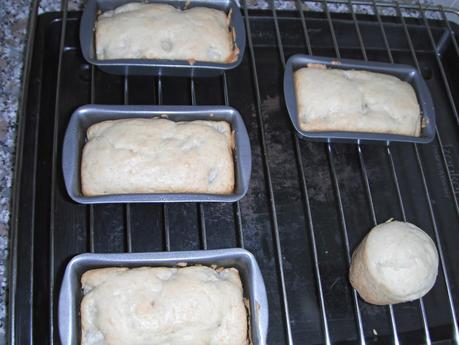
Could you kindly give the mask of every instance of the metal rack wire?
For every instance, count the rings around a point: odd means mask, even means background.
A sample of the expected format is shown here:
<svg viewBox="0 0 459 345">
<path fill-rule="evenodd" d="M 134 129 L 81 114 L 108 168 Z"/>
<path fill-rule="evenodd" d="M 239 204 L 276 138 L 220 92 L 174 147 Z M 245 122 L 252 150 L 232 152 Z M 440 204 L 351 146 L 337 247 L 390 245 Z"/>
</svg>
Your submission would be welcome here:
<svg viewBox="0 0 459 345">
<path fill-rule="evenodd" d="M 459 12 L 439 6 L 412 5 L 389 2 L 338 0 L 307 1 L 294 0 L 304 35 L 304 52 L 313 56 L 314 52 L 309 35 L 308 21 L 303 11 L 308 2 L 320 3 L 327 20 L 336 57 L 341 58 L 341 52 L 334 25 L 333 13 L 329 8 L 335 4 L 346 5 L 354 26 L 363 60 L 369 60 L 355 9 L 357 5 L 369 6 L 373 11 L 380 29 L 388 61 L 394 63 L 394 55 L 390 47 L 380 9 L 391 8 L 396 11 L 398 23 L 402 26 L 414 65 L 420 71 L 420 65 L 403 11 L 408 10 L 415 11 L 427 30 L 432 51 L 435 55 L 451 110 L 458 126 L 459 118 L 451 88 L 426 13 L 435 13 L 440 16 L 443 24 L 449 31 L 458 60 L 459 48 L 453 29 L 447 19 L 447 14 L 459 16 Z M 265 115 L 263 110 L 254 44 L 252 38 L 250 13 L 246 2 L 242 0 L 241 7 L 244 15 L 248 41 L 248 53 L 251 69 L 257 121 L 266 187 L 269 203 L 271 227 L 274 242 L 275 260 L 279 280 L 281 304 L 286 344 L 294 345 L 294 341 L 284 269 L 283 250 L 278 222 L 278 213 L 269 162 L 270 158 L 265 129 Z M 56 269 L 54 265 L 56 197 L 58 158 L 59 103 L 60 105 L 62 63 L 65 45 L 68 10 L 68 0 L 62 2 L 62 21 L 58 62 L 53 135 L 49 240 L 50 255 L 49 266 L 49 337 L 51 345 L 56 342 L 56 287 Z M 299 140 L 292 131 L 292 139 L 304 207 L 304 212 L 310 244 L 310 258 L 313 268 L 324 344 L 330 344 L 334 342 L 330 329 L 319 258 L 314 217 L 310 204 L 308 183 L 302 158 L 303 154 Z M 426 177 L 425 166 L 417 145 L 413 145 L 418 170 L 422 180 L 423 191 L 440 256 L 441 270 L 449 302 L 448 311 L 450 316 L 453 342 L 459 343 L 458 321 L 450 275 L 451 269 L 445 257 L 442 236 L 431 199 L 431 188 Z M 339 178 L 336 168 L 334 144 L 328 143 L 324 145 L 337 205 L 343 243 L 348 265 L 351 259 L 351 248 L 347 223 Z M 13 231 L 12 248 L 13 255 L 11 275 L 9 336 L 12 344 L 19 344 L 17 332 L 15 294 L 18 287 L 14 269 L 17 258 L 17 239 Z M 371 219 L 374 225 L 378 223 L 374 203 L 374 194 L 371 188 L 364 153 L 364 146 L 356 143 L 355 148 L 358 157 Z M 403 221 L 407 219 L 399 178 L 400 170 L 394 161 L 391 143 L 387 143 L 384 149 Z M 459 208 L 452 173 L 446 157 L 443 134 L 437 129 L 436 142 L 440 152 L 441 162 L 446 175 L 456 214 L 459 218 Z M 365 329 L 365 320 L 361 312 L 362 303 L 354 289 L 352 297 L 359 344 L 365 344 L 369 341 Z M 278 11 L 273 0 L 269 3 L 280 62 L 285 66 L 285 56 Z M 95 206 L 87 206 L 88 251 L 95 252 Z M 238 246 L 244 247 L 244 233 L 240 202 L 232 205 Z M 170 223 L 168 205 L 162 205 L 163 249 L 169 251 L 171 247 Z M 125 251 L 132 252 L 131 206 L 127 204 L 123 209 L 125 236 Z M 206 219 L 206 208 L 204 204 L 197 204 L 201 249 L 207 249 Z M 433 343 L 429 325 L 429 312 L 420 298 L 418 305 L 426 344 Z M 389 305 L 388 310 L 392 331 L 392 343 L 400 344 L 397 322 L 397 312 Z M 222 79 L 224 104 L 232 104 L 228 88 L 227 75 L 223 74 Z M 96 102 L 96 87 L 95 68 L 91 66 L 91 104 Z M 162 104 L 163 87 L 161 76 L 155 82 L 157 104 Z M 125 76 L 123 86 L 124 105 L 129 103 L 129 78 Z M 196 104 L 195 80 L 190 79 L 191 104 Z M 35 1 L 31 28 L 33 33 L 39 1 Z M 13 205 L 13 214 L 18 215 L 18 204 L 16 199 Z M 30 55 L 26 60 L 25 76 L 30 68 Z M 19 137 L 18 152 L 22 151 L 21 131 Z M 13 219 L 13 229 L 17 226 L 17 219 Z M 20 193 L 16 185 L 14 194 Z M 34 305 L 32 293 L 30 304 Z M 16 166 L 20 172 L 19 160 Z"/>
</svg>

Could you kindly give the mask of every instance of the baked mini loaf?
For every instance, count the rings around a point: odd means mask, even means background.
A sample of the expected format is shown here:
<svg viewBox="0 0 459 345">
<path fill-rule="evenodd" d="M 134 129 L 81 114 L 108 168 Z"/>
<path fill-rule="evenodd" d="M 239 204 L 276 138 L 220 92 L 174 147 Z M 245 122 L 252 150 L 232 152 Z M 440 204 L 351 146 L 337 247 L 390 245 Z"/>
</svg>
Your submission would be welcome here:
<svg viewBox="0 0 459 345">
<path fill-rule="evenodd" d="M 238 271 L 234 268 L 218 270 L 203 266 L 191 266 L 182 268 L 144 267 L 131 269 L 117 267 L 96 269 L 85 272 L 81 279 L 84 296 L 81 303 L 81 326 L 82 330 L 81 345 L 194 345 L 200 344 L 219 345 L 248 345 L 248 320 L 243 298 L 243 290 Z"/>
<path fill-rule="evenodd" d="M 417 299 L 425 295 L 433 286 L 437 277 L 439 260 L 435 244 L 429 236 L 419 228 L 412 224 L 398 221 L 391 221 L 374 227 L 366 236 L 353 253 L 349 276 L 351 284 L 358 292 L 363 299 L 369 303 L 381 305 L 400 303 Z"/>
<path fill-rule="evenodd" d="M 175 122 L 162 118 L 135 118 L 100 122 L 93 125 L 87 130 L 87 141 L 83 148 L 81 168 L 82 193 L 87 196 L 111 194 L 159 193 L 194 193 L 231 194 L 234 189 L 233 136 L 230 124 L 224 121 L 191 121 Z"/>
<path fill-rule="evenodd" d="M 222 11 L 204 7 L 195 7 L 184 11 L 167 4 L 151 4 L 138 2 L 125 4 L 115 9 L 103 13 L 98 17 L 95 28 L 96 53 L 97 59 L 163 59 L 230 63 L 237 59 L 238 50 L 234 43 L 233 33 L 229 28 L 229 16 Z"/>
<path fill-rule="evenodd" d="M 305 131 L 342 131 L 365 132 L 395 134 L 414 136 L 420 136 L 421 119 L 420 108 L 413 87 L 408 83 L 401 80 L 394 76 L 378 73 L 354 70 L 326 69 L 324 65 L 312 65 L 306 68 L 302 68 L 294 72 L 298 117 L 301 129 Z"/>
</svg>

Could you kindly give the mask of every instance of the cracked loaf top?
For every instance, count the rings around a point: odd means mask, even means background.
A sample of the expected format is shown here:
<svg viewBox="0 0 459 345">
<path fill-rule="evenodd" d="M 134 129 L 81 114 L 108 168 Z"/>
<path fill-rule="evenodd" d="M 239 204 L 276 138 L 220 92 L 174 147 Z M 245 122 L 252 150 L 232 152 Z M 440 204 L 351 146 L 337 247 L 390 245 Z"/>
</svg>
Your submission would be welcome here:
<svg viewBox="0 0 459 345">
<path fill-rule="evenodd" d="M 198 344 L 219 345 L 248 345 L 248 329 L 247 312 L 244 304 L 242 284 L 237 269 L 233 268 L 218 269 L 202 266 L 191 266 L 182 268 L 150 267 L 133 268 L 111 267 L 91 270 L 84 273 L 81 280 L 84 295 L 81 305 L 82 345 L 138 345 L 143 344 L 160 345 L 169 344 L 192 345 Z"/>
<path fill-rule="evenodd" d="M 237 59 L 238 49 L 234 44 L 233 33 L 229 27 L 230 16 L 219 10 L 203 7 L 196 7 L 186 10 L 182 10 L 166 4 L 129 3 L 101 14 L 96 23 L 96 51 L 97 59 L 154 59 L 187 60 L 191 63 L 198 61 L 229 63 L 233 62 Z"/>
<path fill-rule="evenodd" d="M 196 193 L 229 194 L 234 191 L 235 175 L 233 157 L 234 142 L 230 124 L 224 121 L 204 121 L 200 120 L 176 122 L 162 118 L 137 118 L 105 121 L 92 125 L 87 132 L 87 142 L 83 149 L 81 169 L 82 192 L 87 196 L 114 194 L 149 193 Z"/>
<path fill-rule="evenodd" d="M 414 136 L 420 136 L 421 119 L 420 108 L 413 87 L 408 83 L 394 76 L 380 73 L 353 70 L 327 69 L 322 65 L 313 65 L 308 67 L 297 70 L 294 75 L 298 114 L 301 129 L 305 131 L 346 131 L 396 134 Z"/>
</svg>

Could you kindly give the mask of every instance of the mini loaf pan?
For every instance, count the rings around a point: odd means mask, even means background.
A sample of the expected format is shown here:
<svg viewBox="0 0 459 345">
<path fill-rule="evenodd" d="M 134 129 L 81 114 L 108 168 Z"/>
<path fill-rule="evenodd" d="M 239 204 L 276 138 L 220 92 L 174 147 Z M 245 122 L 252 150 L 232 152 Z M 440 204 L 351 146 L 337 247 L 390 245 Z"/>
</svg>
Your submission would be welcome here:
<svg viewBox="0 0 459 345">
<path fill-rule="evenodd" d="M 323 142 L 346 142 L 350 143 L 389 142 L 393 141 L 398 142 L 427 143 L 431 142 L 435 136 L 435 110 L 430 92 L 422 76 L 414 67 L 406 65 L 382 63 L 378 62 L 369 62 L 347 59 L 340 59 L 324 57 L 315 57 L 301 54 L 291 56 L 288 60 L 284 74 L 284 96 L 289 115 L 292 123 L 297 133 L 300 138 Z M 340 131 L 303 131 L 300 126 L 297 110 L 297 106 L 295 88 L 293 75 L 295 71 L 308 65 L 309 64 L 319 64 L 324 65 L 328 68 L 350 70 L 362 70 L 392 75 L 411 84 L 416 92 L 417 99 L 420 105 L 422 117 L 421 124 L 422 124 L 420 137 L 393 134 Z"/>
<path fill-rule="evenodd" d="M 249 316 L 250 321 L 249 328 L 250 336 L 253 345 L 265 345 L 268 328 L 268 306 L 266 290 L 261 272 L 254 256 L 246 250 L 237 248 L 230 249 L 172 252 L 115 254 L 81 254 L 74 257 L 68 264 L 65 271 L 59 297 L 58 316 L 58 322 L 60 338 L 63 345 L 80 345 L 80 304 L 82 297 L 82 292 L 80 280 L 83 273 L 88 270 L 97 268 L 119 266 L 125 267 L 156 266 L 170 267 L 185 263 L 189 265 L 203 265 L 208 266 L 215 265 L 219 267 L 233 267 L 238 268 L 243 285 L 244 295 L 249 301 Z"/>
<path fill-rule="evenodd" d="M 65 183 L 68 193 L 73 200 L 79 203 L 86 204 L 114 203 L 195 202 L 234 202 L 242 198 L 247 191 L 251 172 L 251 154 L 250 143 L 246 128 L 239 112 L 229 106 L 144 106 L 110 105 L 84 105 L 76 110 L 72 115 L 64 137 L 62 164 Z M 93 196 L 83 196 L 81 188 L 80 170 L 82 149 L 85 143 L 87 129 L 93 124 L 107 120 L 113 120 L 131 118 L 151 118 L 153 117 L 161 117 L 176 121 L 211 120 L 219 121 L 223 120 L 229 122 L 234 133 L 235 145 L 234 153 L 235 181 L 235 191 L 231 194 L 178 193 L 120 194 Z"/>
<path fill-rule="evenodd" d="M 80 27 L 80 40 L 83 56 L 90 63 L 98 67 L 104 72 L 121 75 L 151 75 L 205 77 L 221 74 L 226 70 L 232 69 L 238 66 L 242 62 L 246 44 L 246 35 L 244 23 L 240 10 L 234 0 L 164 0 L 147 1 L 145 2 L 169 4 L 182 9 L 196 7 L 207 7 L 221 10 L 228 14 L 231 10 L 230 27 L 235 31 L 235 43 L 239 51 L 236 62 L 228 63 L 220 63 L 197 61 L 192 64 L 184 60 L 148 59 L 127 59 L 97 60 L 95 50 L 95 24 L 99 13 L 111 10 L 124 4 L 130 2 L 125 0 L 89 0 L 86 5 L 82 17 Z"/>
</svg>

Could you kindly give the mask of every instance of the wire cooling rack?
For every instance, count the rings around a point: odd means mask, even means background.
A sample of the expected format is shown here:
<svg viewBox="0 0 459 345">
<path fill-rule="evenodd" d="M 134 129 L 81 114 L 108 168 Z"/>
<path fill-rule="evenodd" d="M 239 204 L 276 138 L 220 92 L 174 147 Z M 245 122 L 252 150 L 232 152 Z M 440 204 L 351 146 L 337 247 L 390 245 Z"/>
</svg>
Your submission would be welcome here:
<svg viewBox="0 0 459 345">
<path fill-rule="evenodd" d="M 337 343 L 384 344 L 459 343 L 457 313 L 459 218 L 457 195 L 459 188 L 458 82 L 459 50 L 457 40 L 458 27 L 447 18 L 459 16 L 457 11 L 439 6 L 411 5 L 394 2 L 356 1 L 302 1 L 290 2 L 290 10 L 282 11 L 271 1 L 264 10 L 248 9 L 246 2 L 241 2 L 248 38 L 248 48 L 241 67 L 220 77 L 209 79 L 122 77 L 108 75 L 87 64 L 81 56 L 78 38 L 79 12 L 69 12 L 65 1 L 61 12 L 37 15 L 39 1 L 34 2 L 25 66 L 23 95 L 19 116 L 18 143 L 12 219 L 9 309 L 9 338 L 11 344 L 59 344 L 57 328 L 57 297 L 65 265 L 73 255 L 84 252 L 127 252 L 245 247 L 254 253 L 261 267 L 267 287 L 270 306 L 269 344 L 328 344 Z M 60 165 L 62 138 L 70 115 L 75 108 L 86 103 L 121 104 L 230 104 L 241 112 L 249 132 L 253 154 L 253 176 L 247 197 L 233 204 L 77 205 L 66 196 Z M 323 144 L 299 140 L 290 125 L 282 99 L 282 74 L 286 59 L 295 53 L 410 64 L 420 70 L 431 90 L 438 116 L 436 139 L 429 145 L 396 144 L 368 145 Z M 383 307 L 367 305 L 348 284 L 347 275 L 351 252 L 371 227 L 392 217 L 413 222 L 428 232 L 436 242 L 440 256 L 440 273 L 434 289 L 423 299 L 395 306 Z"/>
</svg>

